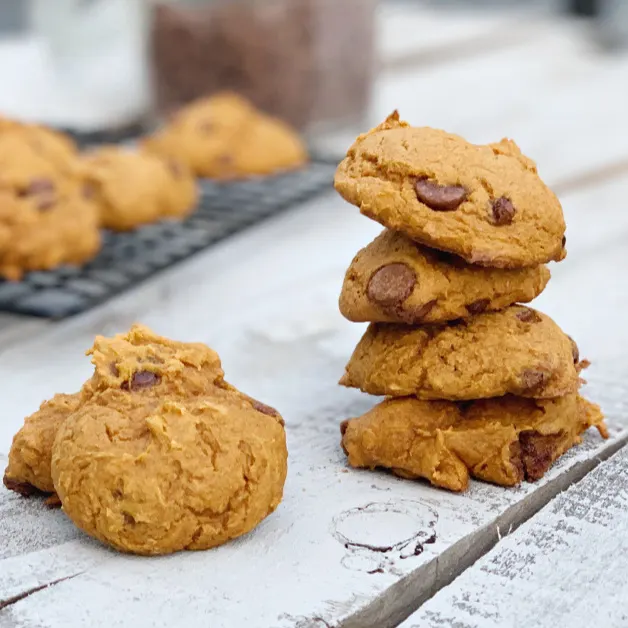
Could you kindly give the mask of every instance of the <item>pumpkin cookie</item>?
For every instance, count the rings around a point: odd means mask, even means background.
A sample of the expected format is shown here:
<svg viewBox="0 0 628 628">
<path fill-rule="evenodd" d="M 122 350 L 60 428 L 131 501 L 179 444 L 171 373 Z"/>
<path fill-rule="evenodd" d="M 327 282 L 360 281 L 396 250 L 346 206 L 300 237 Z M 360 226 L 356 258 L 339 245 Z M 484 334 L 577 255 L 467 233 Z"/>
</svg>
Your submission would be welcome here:
<svg viewBox="0 0 628 628">
<path fill-rule="evenodd" d="M 582 440 L 580 435 L 594 425 L 605 439 L 608 435 L 600 408 L 575 393 L 552 400 L 524 399 L 510 396 L 460 404 L 444 401 L 421 401 L 411 397 L 386 400 L 364 415 L 344 422 L 341 427 L 343 448 L 351 466 L 368 468 L 385 467 L 402 477 L 411 479 L 425 478 L 434 485 L 454 491 L 466 490 L 470 476 L 504 486 L 513 486 L 524 480 L 533 481 L 540 479 L 556 459 Z"/>
<path fill-rule="evenodd" d="M 259 112 L 243 98 L 231 93 L 222 93 L 191 104 L 181 109 L 163 129 L 145 140 L 143 145 L 148 150 L 166 157 L 175 158 L 184 163 L 199 177 L 222 179 L 234 179 L 257 175 L 264 175 L 300 167 L 307 162 L 307 153 L 304 145 L 298 134 L 282 121 Z"/>
<path fill-rule="evenodd" d="M 219 356 L 205 345 L 170 341 L 136 325 L 127 335 L 108 339 L 98 337 L 92 351 L 96 373 L 84 386 L 85 402 L 61 424 L 52 451 L 52 481 L 67 514 L 83 531 L 120 550 L 141 554 L 164 554 L 184 549 L 208 549 L 248 532 L 275 509 L 281 500 L 288 465 L 283 421 L 276 411 L 244 395 L 224 381 Z"/>
<path fill-rule="evenodd" d="M 101 226 L 118 231 L 129 230 L 141 225 L 167 218 L 183 218 L 194 210 L 197 200 L 197 186 L 192 174 L 182 163 L 172 159 L 165 160 L 146 152 L 127 150 L 112 146 L 107 146 L 90 153 L 83 158 L 83 174 L 87 194 L 98 204 Z"/>
<path fill-rule="evenodd" d="M 348 320 L 356 322 L 396 322 L 410 324 L 442 322 L 466 317 L 486 311 L 498 310 L 517 302 L 529 302 L 543 291 L 550 277 L 550 272 L 544 265 L 514 270 L 485 268 L 466 264 L 462 259 L 424 247 L 399 232 L 386 230 L 357 254 L 346 274 L 339 302 L 341 312 Z"/>
<path fill-rule="evenodd" d="M 3 171 L 8 164 L 14 166 L 20 164 L 21 151 L 20 146 L 49 163 L 54 169 L 56 173 L 70 175 L 74 172 L 78 156 L 78 150 L 75 144 L 68 136 L 43 126 L 23 123 L 8 119 L 0 119 L 0 161 Z M 12 152 L 6 152 L 10 145 Z M 17 150 L 19 154 L 12 153 Z"/>
<path fill-rule="evenodd" d="M 509 393 L 532 398 L 552 398 L 577 392 L 580 384 L 579 372 L 588 363 L 580 362 L 576 344 L 547 316 L 524 306 L 512 306 L 502 311 L 481 314 L 452 324 L 430 325 L 412 328 L 397 324 L 375 323 L 371 324 L 352 355 L 340 383 L 376 395 L 406 396 L 413 395 L 421 399 L 467 400 L 502 396 Z"/>
<path fill-rule="evenodd" d="M 51 269 L 62 264 L 81 264 L 93 258 L 100 249 L 101 242 L 96 207 L 81 195 L 76 185 L 50 177 L 32 177 L 25 186 L 7 185 L 4 173 L 0 173 L 0 276 L 13 280 L 19 280 L 26 271 Z"/>
<path fill-rule="evenodd" d="M 39 491 L 47 493 L 54 492 L 50 469 L 52 446 L 59 427 L 68 416 L 78 408 L 81 400 L 81 395 L 77 393 L 73 395 L 57 394 L 50 400 L 42 403 L 38 411 L 25 419 L 24 425 L 14 437 L 9 454 L 8 465 L 5 471 L 3 482 L 7 488 L 26 496 L 30 495 Z"/>
<path fill-rule="evenodd" d="M 394 230 L 401 231 L 422 244 L 459 255 L 469 263 L 501 268 L 516 268 L 532 266 L 565 258 L 564 240 L 565 226 L 561 205 L 552 191 L 542 182 L 532 161 L 522 155 L 514 142 L 509 141 L 483 146 L 471 144 L 460 137 L 437 129 L 413 127 L 401 121 L 396 111 L 381 125 L 358 138 L 337 170 L 334 186 L 348 202 L 358 206 L 363 214 Z"/>
</svg>

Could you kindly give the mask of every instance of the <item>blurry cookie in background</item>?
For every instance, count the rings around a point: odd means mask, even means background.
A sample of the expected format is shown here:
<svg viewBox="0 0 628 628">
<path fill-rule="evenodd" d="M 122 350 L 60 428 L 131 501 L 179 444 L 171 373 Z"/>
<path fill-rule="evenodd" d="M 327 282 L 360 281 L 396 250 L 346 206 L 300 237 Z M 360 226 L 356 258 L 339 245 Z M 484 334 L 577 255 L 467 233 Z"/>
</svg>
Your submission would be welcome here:
<svg viewBox="0 0 628 628">
<path fill-rule="evenodd" d="M 196 183 L 189 169 L 174 158 L 163 159 L 149 153 L 110 146 L 105 146 L 83 156 L 81 162 L 81 175 L 84 181 L 84 193 L 95 203 L 98 209 L 100 223 L 102 227 L 118 231 L 131 230 L 138 226 L 167 218 L 183 218 L 194 210 L 198 197 Z"/>
<path fill-rule="evenodd" d="M 6 151 L 7 146 L 20 147 L 24 150 L 28 150 L 34 155 L 49 163 L 59 174 L 71 174 L 78 157 L 78 150 L 73 140 L 64 134 L 40 125 L 28 124 L 5 118 L 0 117 L 0 140 L 4 148 L 0 153 L 0 158 L 9 159 L 14 163 L 19 163 L 17 156 Z"/>
<path fill-rule="evenodd" d="M 145 139 L 144 146 L 147 150 L 166 157 L 175 158 L 186 164 L 199 178 L 234 179 L 257 175 L 265 175 L 301 167 L 308 161 L 307 150 L 298 133 L 282 121 L 260 112 L 244 99 L 232 93 L 221 93 L 210 97 L 199 100 L 181 109 L 162 130 Z"/>
<path fill-rule="evenodd" d="M 0 174 L 0 277 L 19 281 L 25 272 L 51 269 L 63 264 L 81 264 L 93 258 L 100 249 L 101 242 L 96 206 L 83 197 L 78 188 L 65 188 L 65 182 L 57 183 L 54 179 L 44 178 L 33 179 L 29 187 L 24 190 L 19 190 L 6 183 Z"/>
</svg>

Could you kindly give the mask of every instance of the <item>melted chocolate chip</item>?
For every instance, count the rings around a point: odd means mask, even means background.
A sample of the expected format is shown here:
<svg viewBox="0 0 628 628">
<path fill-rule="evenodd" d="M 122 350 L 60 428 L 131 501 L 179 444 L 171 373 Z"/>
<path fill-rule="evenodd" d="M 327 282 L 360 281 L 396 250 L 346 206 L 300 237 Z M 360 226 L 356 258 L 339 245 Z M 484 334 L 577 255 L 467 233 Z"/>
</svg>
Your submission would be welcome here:
<svg viewBox="0 0 628 628">
<path fill-rule="evenodd" d="M 29 184 L 24 190 L 24 196 L 31 196 L 46 193 L 55 193 L 55 187 L 54 182 L 49 179 L 43 178 L 39 178 L 37 179 L 33 179 Z"/>
<path fill-rule="evenodd" d="M 402 319 L 408 319 L 407 322 L 411 324 L 415 324 L 424 320 L 436 305 L 438 301 L 435 299 L 421 306 L 412 309 L 408 316 L 402 316 Z"/>
<path fill-rule="evenodd" d="M 25 497 L 41 494 L 41 492 L 34 486 L 29 483 L 25 482 L 20 482 L 4 475 L 3 479 L 3 483 L 5 487 L 9 490 L 13 491 Z"/>
<path fill-rule="evenodd" d="M 270 416 L 277 417 L 279 414 L 277 410 L 271 407 L 256 400 L 251 400 L 253 406 L 257 411 Z"/>
<path fill-rule="evenodd" d="M 459 185 L 441 185 L 427 179 L 418 179 L 415 184 L 415 189 L 418 200 L 434 211 L 454 211 L 467 199 L 467 192 L 465 188 Z"/>
<path fill-rule="evenodd" d="M 512 202 L 506 197 L 501 197 L 492 201 L 492 211 L 493 225 L 502 226 L 511 224 L 516 213 L 516 210 Z"/>
<path fill-rule="evenodd" d="M 403 263 L 393 263 L 382 267 L 373 274 L 370 279 L 367 288 L 367 296 L 372 302 L 385 307 L 393 307 L 401 305 L 411 294 L 416 284 L 416 276 L 413 270 Z"/>
<path fill-rule="evenodd" d="M 91 200 L 94 198 L 95 194 L 95 189 L 93 184 L 88 182 L 87 182 L 83 184 L 82 189 L 82 194 L 83 198 L 87 200 Z"/>
<path fill-rule="evenodd" d="M 170 159 L 169 161 L 168 159 L 168 167 L 174 178 L 180 178 L 182 174 L 182 169 L 179 163 L 174 160 Z"/>
<path fill-rule="evenodd" d="M 541 387 L 549 380 L 550 376 L 547 372 L 534 369 L 527 369 L 521 373 L 521 384 L 524 391 L 533 391 Z"/>
<path fill-rule="evenodd" d="M 540 316 L 537 312 L 532 309 L 528 308 L 523 308 L 516 312 L 516 316 L 520 321 L 524 322 L 537 323 L 542 321 Z"/>
<path fill-rule="evenodd" d="M 126 381 L 122 383 L 121 388 L 124 390 L 129 390 L 136 391 L 152 387 L 160 382 L 160 376 L 150 371 L 139 371 L 134 373 L 130 382 Z"/>
<path fill-rule="evenodd" d="M 473 302 L 465 306 L 470 315 L 477 315 L 482 313 L 486 310 L 490 303 L 490 299 L 484 298 L 485 299 L 480 299 Z"/>
<path fill-rule="evenodd" d="M 526 430 L 519 433 L 519 440 L 521 447 L 521 455 L 522 461 L 525 471 L 526 479 L 532 481 L 540 479 L 549 468 L 559 453 L 564 439 L 563 433 L 543 435 L 536 431 L 532 430 Z"/>
</svg>

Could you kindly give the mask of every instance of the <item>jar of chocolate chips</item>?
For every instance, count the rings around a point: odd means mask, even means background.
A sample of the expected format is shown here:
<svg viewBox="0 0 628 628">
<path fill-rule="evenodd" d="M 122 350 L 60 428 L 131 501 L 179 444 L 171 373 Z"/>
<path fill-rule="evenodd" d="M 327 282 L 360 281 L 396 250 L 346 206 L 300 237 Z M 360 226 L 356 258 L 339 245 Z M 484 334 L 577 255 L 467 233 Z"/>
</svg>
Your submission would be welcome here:
<svg viewBox="0 0 628 628">
<path fill-rule="evenodd" d="M 375 67 L 375 0 L 169 0 L 155 3 L 153 11 L 150 44 L 155 101 L 158 115 L 165 116 L 191 100 L 222 90 L 233 90 L 252 101 L 258 108 L 283 119 L 304 131 L 319 125 L 354 123 L 362 118 L 368 106 Z"/>
</svg>

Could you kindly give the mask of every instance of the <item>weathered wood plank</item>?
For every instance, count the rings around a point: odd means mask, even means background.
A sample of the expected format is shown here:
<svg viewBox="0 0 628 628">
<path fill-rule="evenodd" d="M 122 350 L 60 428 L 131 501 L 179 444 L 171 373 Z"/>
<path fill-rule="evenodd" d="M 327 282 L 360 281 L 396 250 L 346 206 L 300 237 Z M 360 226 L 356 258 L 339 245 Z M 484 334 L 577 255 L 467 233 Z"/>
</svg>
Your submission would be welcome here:
<svg viewBox="0 0 628 628">
<path fill-rule="evenodd" d="M 404 624 L 404 628 L 441 628 L 453 626 L 461 628 L 501 628 L 505 626 L 536 626 L 540 628 L 552 628 L 556 626 L 622 628 L 628 625 L 628 609 L 625 602 L 628 595 L 628 449 L 624 448 L 607 461 L 601 464 L 583 480 L 553 500 L 532 519 L 508 536 L 449 586 L 439 592 Z"/>
<path fill-rule="evenodd" d="M 496 528 L 509 529 L 627 439 L 624 390 L 604 400 L 614 439 L 604 444 L 595 434 L 589 434 L 584 445 L 566 456 L 541 483 L 508 490 L 474 482 L 467 494 L 455 495 L 379 473 L 348 471 L 338 444 L 338 419 L 361 411 L 373 402 L 356 393 L 339 389 L 333 383 L 344 362 L 321 348 L 321 338 L 315 335 L 299 340 L 284 340 L 247 333 L 232 339 L 233 350 L 229 357 L 243 387 L 264 390 L 286 415 L 290 453 L 290 475 L 282 507 L 250 536 L 210 552 L 189 553 L 158 559 L 146 559 L 116 555 L 82 538 L 74 539 L 70 523 L 60 520 L 60 513 L 38 513 L 39 503 L 25 502 L 15 507 L 22 513 L 28 513 L 38 526 L 25 534 L 15 528 L 17 554 L 0 562 L 0 599 L 17 596 L 22 580 L 26 591 L 71 575 L 77 575 L 15 602 L 0 611 L 0 626 L 114 625 L 118 623 L 164 626 L 178 622 L 193 625 L 204 619 L 214 627 L 255 625 L 288 628 L 311 626 L 385 627 L 395 625 L 438 587 L 456 575 L 496 542 Z M 50 527 L 67 543 L 44 548 L 36 538 L 47 535 Z M 591 394 L 597 399 L 606 393 L 594 385 Z M 337 346 L 344 339 L 329 337 L 325 339 Z"/>
</svg>

